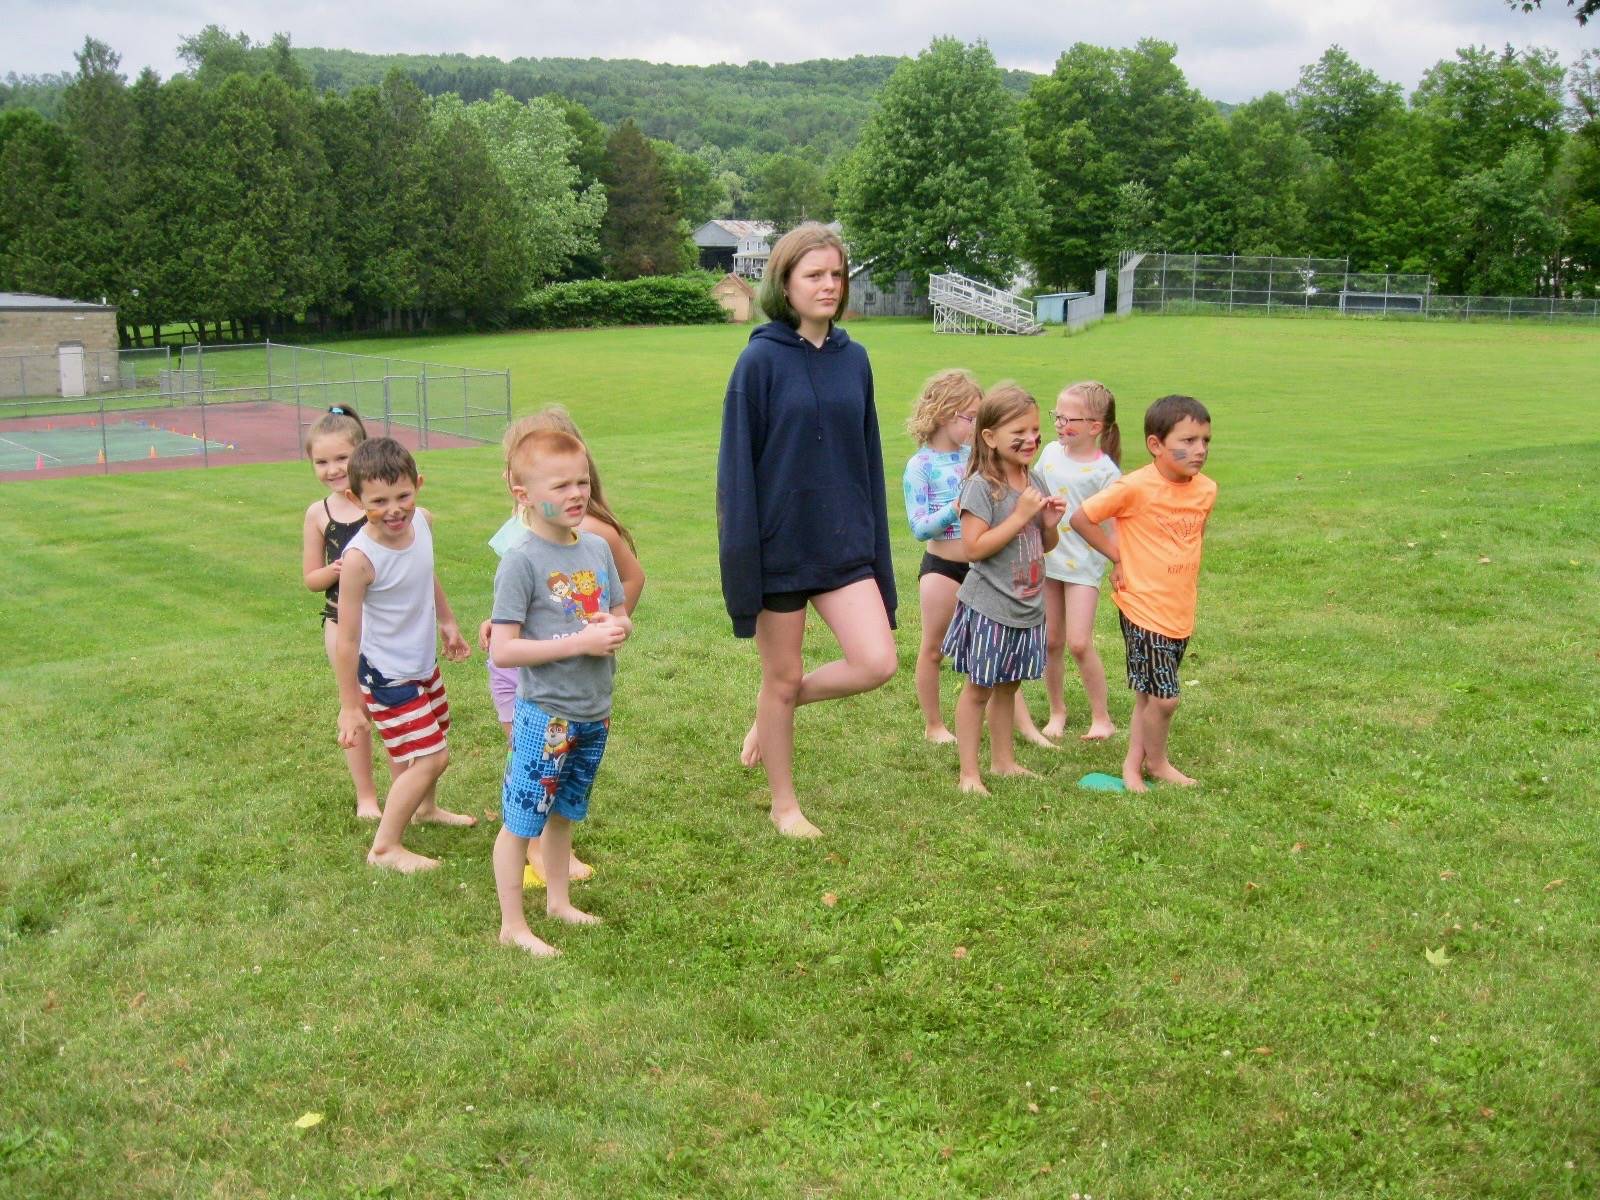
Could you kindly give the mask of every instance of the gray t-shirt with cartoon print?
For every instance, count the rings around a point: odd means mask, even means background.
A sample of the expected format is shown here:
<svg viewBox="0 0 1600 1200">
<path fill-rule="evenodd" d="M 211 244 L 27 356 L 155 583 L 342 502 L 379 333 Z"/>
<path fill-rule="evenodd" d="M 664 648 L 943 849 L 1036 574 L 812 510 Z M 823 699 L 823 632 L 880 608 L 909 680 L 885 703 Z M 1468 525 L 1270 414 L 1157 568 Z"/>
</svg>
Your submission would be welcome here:
<svg viewBox="0 0 1600 1200">
<path fill-rule="evenodd" d="M 528 531 L 505 551 L 495 577 L 492 623 L 521 625 L 522 637 L 539 640 L 559 639 L 581 633 L 596 615 L 622 603 L 620 582 L 611 549 L 600 536 L 579 530 L 576 542 L 562 547 Z M 615 656 L 579 655 L 519 670 L 518 696 L 536 703 L 548 713 L 572 721 L 599 721 L 610 715 Z"/>
<path fill-rule="evenodd" d="M 967 575 L 958 592 L 958 599 L 974 610 L 1005 626 L 1030 629 L 1045 621 L 1043 593 L 1045 575 L 1041 519 L 1036 515 L 1014 538 L 989 558 L 972 562 Z M 1011 516 L 1021 495 L 1017 490 L 1006 487 L 997 499 L 993 494 L 995 485 L 983 476 L 971 475 L 964 482 L 959 501 L 960 512 L 974 514 L 993 528 Z M 1028 471 L 1029 484 L 1048 496 L 1048 487 L 1036 471 Z"/>
</svg>

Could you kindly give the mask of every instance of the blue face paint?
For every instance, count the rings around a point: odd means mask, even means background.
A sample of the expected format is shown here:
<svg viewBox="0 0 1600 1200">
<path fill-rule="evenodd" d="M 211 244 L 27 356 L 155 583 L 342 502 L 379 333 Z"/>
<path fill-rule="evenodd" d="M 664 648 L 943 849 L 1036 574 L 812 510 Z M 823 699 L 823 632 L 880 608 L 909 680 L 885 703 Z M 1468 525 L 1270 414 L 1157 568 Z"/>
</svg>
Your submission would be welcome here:
<svg viewBox="0 0 1600 1200">
<path fill-rule="evenodd" d="M 559 505 L 549 502 L 541 502 L 541 510 L 544 517 L 549 520 L 555 520 L 561 515 L 562 510 Z"/>
</svg>

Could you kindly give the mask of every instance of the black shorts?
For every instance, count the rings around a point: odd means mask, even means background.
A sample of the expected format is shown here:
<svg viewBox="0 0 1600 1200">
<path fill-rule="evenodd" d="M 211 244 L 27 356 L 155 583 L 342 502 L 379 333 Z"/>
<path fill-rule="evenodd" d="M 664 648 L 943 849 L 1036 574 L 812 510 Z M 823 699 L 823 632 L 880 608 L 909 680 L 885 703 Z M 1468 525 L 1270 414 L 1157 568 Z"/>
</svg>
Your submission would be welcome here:
<svg viewBox="0 0 1600 1200">
<path fill-rule="evenodd" d="M 940 575 L 950 579 L 959 584 L 964 581 L 968 573 L 970 564 L 950 561 L 933 555 L 929 552 L 925 551 L 920 564 L 918 574 L 919 580 L 930 573 Z"/>
<path fill-rule="evenodd" d="M 1189 639 L 1174 639 L 1133 624 L 1119 610 L 1119 619 L 1126 647 L 1128 685 L 1133 691 L 1168 699 L 1177 698 L 1180 693 L 1179 670 Z"/>
<path fill-rule="evenodd" d="M 800 611 L 805 608 L 808 602 L 817 595 L 826 594 L 863 579 L 871 578 L 873 573 L 869 566 L 851 578 L 831 587 L 778 592 L 764 593 L 762 599 L 763 610 L 779 613 L 790 613 Z"/>
</svg>

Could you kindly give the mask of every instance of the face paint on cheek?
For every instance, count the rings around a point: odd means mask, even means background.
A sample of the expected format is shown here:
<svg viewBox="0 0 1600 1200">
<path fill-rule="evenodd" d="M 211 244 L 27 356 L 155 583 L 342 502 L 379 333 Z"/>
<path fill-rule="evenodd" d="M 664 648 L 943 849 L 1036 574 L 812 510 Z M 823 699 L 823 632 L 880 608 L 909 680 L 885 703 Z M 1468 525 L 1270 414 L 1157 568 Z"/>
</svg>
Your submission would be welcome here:
<svg viewBox="0 0 1600 1200">
<path fill-rule="evenodd" d="M 540 504 L 542 514 L 547 519 L 553 520 L 558 518 L 563 510 L 556 504 L 547 501 Z"/>
<path fill-rule="evenodd" d="M 1189 457 L 1189 451 L 1184 448 L 1169 448 L 1169 454 L 1173 461 L 1179 463 L 1185 462 Z"/>
<path fill-rule="evenodd" d="M 1025 453 L 1031 451 L 1034 446 L 1033 439 L 1019 436 L 1011 439 L 1010 446 L 1011 451 L 1015 453 Z"/>
</svg>

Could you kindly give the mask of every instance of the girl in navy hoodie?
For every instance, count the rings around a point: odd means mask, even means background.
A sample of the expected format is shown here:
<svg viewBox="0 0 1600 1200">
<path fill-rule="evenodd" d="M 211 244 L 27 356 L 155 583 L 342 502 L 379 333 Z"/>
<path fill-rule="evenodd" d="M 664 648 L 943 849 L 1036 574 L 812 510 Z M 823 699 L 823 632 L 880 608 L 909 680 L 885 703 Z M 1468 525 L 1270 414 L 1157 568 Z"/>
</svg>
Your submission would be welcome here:
<svg viewBox="0 0 1600 1200">
<path fill-rule="evenodd" d="M 802 812 L 792 778 L 795 707 L 870 690 L 891 679 L 897 666 L 893 630 L 896 601 L 881 450 L 871 370 L 865 350 L 832 323 L 848 301 L 848 262 L 840 237 L 819 223 L 805 223 L 780 238 L 770 254 L 759 297 L 771 321 L 755 330 L 736 364 L 726 394 L 718 468 L 718 525 L 722 588 L 736 637 L 755 637 L 763 671 L 755 721 L 745 738 L 740 761 L 765 766 L 771 798 L 771 820 L 782 835 L 814 838 L 820 832 Z M 843 657 L 806 672 L 801 658 L 807 604 L 814 606 L 840 643 Z"/>
</svg>

